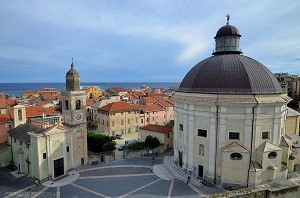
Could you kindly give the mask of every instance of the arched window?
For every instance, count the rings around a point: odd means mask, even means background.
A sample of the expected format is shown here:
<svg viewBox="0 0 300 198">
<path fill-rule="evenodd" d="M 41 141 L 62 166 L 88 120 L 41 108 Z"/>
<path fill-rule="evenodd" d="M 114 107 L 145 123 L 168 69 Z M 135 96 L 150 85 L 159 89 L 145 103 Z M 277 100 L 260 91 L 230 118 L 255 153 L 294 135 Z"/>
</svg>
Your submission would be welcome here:
<svg viewBox="0 0 300 198">
<path fill-rule="evenodd" d="M 20 122 L 22 119 L 22 110 L 20 108 L 18 111 L 18 118 Z"/>
<path fill-rule="evenodd" d="M 234 160 L 241 160 L 243 158 L 242 154 L 238 153 L 232 153 L 230 156 L 231 159 Z"/>
<path fill-rule="evenodd" d="M 78 100 L 76 102 L 76 110 L 82 109 L 81 108 L 81 102 L 82 101 Z"/>
<path fill-rule="evenodd" d="M 204 145 L 200 144 L 199 147 L 199 154 L 200 156 L 204 156 Z"/>
<path fill-rule="evenodd" d="M 271 159 L 275 159 L 277 157 L 277 153 L 273 151 L 274 152 L 270 152 L 268 155 L 268 158 Z"/>
<path fill-rule="evenodd" d="M 67 100 L 65 100 L 65 109 L 68 110 L 69 110 L 69 101 Z"/>
</svg>

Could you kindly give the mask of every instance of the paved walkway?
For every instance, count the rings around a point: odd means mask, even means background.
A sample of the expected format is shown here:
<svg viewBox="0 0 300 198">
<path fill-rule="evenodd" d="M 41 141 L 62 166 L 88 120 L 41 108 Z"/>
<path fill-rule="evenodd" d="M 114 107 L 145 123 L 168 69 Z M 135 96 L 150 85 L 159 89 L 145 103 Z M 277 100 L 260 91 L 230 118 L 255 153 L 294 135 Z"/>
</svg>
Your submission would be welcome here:
<svg viewBox="0 0 300 198">
<path fill-rule="evenodd" d="M 79 173 L 76 171 L 70 171 L 68 174 L 68 176 L 56 181 L 47 181 L 41 184 L 44 186 L 47 187 L 55 187 L 64 186 L 74 182 L 75 181 L 79 178 Z"/>
<path fill-rule="evenodd" d="M 111 163 L 94 165 L 95 166 L 89 165 L 78 167 L 75 171 L 71 171 L 68 176 L 57 181 L 53 182 L 46 182 L 38 186 L 34 185 L 33 182 L 29 183 L 23 182 L 23 185 L 18 184 L 18 180 L 31 180 L 26 176 L 22 177 L 15 181 L 16 184 L 9 183 L 5 184 L 6 188 L 2 193 L 1 191 L 2 188 L 0 180 L 0 197 L 28 197 L 32 198 L 39 197 L 95 197 L 169 197 L 193 197 L 191 198 L 205 197 L 209 194 L 213 194 L 215 189 L 206 189 L 203 187 L 199 188 L 191 184 L 187 185 L 186 183 L 175 178 L 162 164 L 163 158 L 156 158 L 154 164 L 153 163 L 151 158 L 143 157 L 144 158 L 139 158 L 117 161 Z M 9 188 L 10 184 L 11 185 L 20 187 L 13 189 Z"/>
</svg>

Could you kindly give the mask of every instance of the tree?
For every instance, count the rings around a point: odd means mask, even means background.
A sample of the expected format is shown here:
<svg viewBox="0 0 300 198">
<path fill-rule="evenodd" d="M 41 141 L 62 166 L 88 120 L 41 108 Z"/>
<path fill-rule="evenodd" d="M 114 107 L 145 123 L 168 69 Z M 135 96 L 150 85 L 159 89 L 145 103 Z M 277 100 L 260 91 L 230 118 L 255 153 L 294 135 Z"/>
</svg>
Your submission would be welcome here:
<svg viewBox="0 0 300 198">
<path fill-rule="evenodd" d="M 112 141 L 104 143 L 103 147 L 103 151 L 112 151 L 116 149 L 116 142 L 115 141 Z"/>
<path fill-rule="evenodd" d="M 89 150 L 93 152 L 102 152 L 104 144 L 111 141 L 110 137 L 105 135 L 96 133 L 97 132 L 89 131 L 87 135 L 88 150 Z"/>
<path fill-rule="evenodd" d="M 145 146 L 147 146 L 151 148 L 155 148 L 159 146 L 160 144 L 160 143 L 157 137 L 154 137 L 150 135 L 146 137 L 145 142 Z"/>
<path fill-rule="evenodd" d="M 169 122 L 165 124 L 166 127 L 173 128 L 174 126 L 174 120 L 170 120 Z"/>
</svg>

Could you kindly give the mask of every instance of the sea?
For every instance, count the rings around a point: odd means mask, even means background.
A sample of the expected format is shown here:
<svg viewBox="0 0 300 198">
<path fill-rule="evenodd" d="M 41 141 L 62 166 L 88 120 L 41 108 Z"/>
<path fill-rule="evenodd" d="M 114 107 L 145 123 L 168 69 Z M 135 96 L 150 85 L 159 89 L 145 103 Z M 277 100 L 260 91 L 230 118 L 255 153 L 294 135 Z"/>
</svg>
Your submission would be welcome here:
<svg viewBox="0 0 300 198">
<path fill-rule="evenodd" d="M 65 83 L 0 83 L 0 93 L 7 94 L 15 97 L 20 96 L 22 92 L 30 90 L 35 91 L 40 90 L 44 88 L 54 88 L 60 91 L 66 90 L 65 89 Z M 80 86 L 99 86 L 103 91 L 111 87 L 121 87 L 125 89 L 133 88 L 138 89 L 142 87 L 140 86 L 148 86 L 152 88 L 162 88 L 167 89 L 172 88 L 176 88 L 178 87 L 180 83 L 176 82 L 92 82 L 86 83 L 82 82 Z"/>
</svg>

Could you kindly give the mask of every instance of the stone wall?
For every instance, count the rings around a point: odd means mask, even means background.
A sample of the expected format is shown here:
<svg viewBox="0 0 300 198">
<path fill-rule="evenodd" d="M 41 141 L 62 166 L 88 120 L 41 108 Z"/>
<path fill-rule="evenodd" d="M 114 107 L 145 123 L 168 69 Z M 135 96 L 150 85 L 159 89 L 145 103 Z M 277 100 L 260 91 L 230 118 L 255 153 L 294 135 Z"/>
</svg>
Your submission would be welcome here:
<svg viewBox="0 0 300 198">
<path fill-rule="evenodd" d="M 220 198 L 224 197 L 229 198 L 229 197 L 242 198 L 246 197 L 249 198 L 263 197 L 274 198 L 289 198 L 300 197 L 300 177 L 296 178 L 290 179 L 289 180 L 279 181 L 273 182 L 255 187 L 251 188 L 242 189 L 238 190 L 230 191 L 224 193 L 212 195 L 209 197 L 214 198 Z"/>
</svg>

